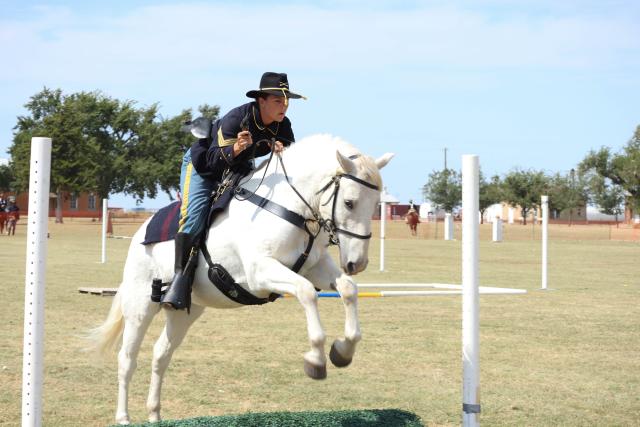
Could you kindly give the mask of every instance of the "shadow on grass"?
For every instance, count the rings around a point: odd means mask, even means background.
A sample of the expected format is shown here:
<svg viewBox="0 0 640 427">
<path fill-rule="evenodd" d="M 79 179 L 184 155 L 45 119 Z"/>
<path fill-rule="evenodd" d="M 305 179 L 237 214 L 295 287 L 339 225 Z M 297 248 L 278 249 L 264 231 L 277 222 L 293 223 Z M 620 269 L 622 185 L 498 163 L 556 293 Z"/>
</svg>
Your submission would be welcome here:
<svg viewBox="0 0 640 427">
<path fill-rule="evenodd" d="M 138 427 L 243 427 L 423 427 L 419 417 L 412 413 L 397 409 L 372 409 L 370 410 L 336 411 L 316 412 L 290 412 L 252 413 L 211 417 L 202 417 L 180 420 L 167 420 L 154 423 L 137 424 Z"/>
</svg>

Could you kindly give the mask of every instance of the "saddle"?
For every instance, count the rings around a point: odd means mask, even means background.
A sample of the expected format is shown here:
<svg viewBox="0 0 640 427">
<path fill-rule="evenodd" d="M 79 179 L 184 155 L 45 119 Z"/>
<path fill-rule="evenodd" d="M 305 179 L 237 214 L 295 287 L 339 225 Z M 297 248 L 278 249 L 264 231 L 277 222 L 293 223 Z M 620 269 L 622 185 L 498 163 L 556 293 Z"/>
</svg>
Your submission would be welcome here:
<svg viewBox="0 0 640 427">
<path fill-rule="evenodd" d="M 147 226 L 145 233 L 145 238 L 142 244 L 145 245 L 172 240 L 174 239 L 179 227 L 179 221 L 181 202 L 175 201 L 156 212 Z M 233 185 L 230 185 L 215 198 L 214 197 L 215 193 L 210 196 L 209 208 L 208 212 L 203 213 L 206 217 L 204 230 L 208 230 L 218 214 L 225 210 L 233 197 L 233 190 L 237 184 L 241 176 L 236 177 L 232 177 Z"/>
<path fill-rule="evenodd" d="M 228 175 L 210 197 L 209 210 L 201 214 L 206 215 L 204 231 L 198 236 L 194 236 L 195 248 L 201 251 L 209 267 L 208 276 L 211 282 L 228 298 L 242 305 L 262 305 L 280 298 L 279 294 L 272 293 L 266 298 L 258 298 L 240 286 L 222 265 L 213 262 L 206 246 L 208 231 L 215 218 L 226 209 L 234 195 L 236 187 L 244 174 L 240 173 L 233 173 Z M 177 201 L 161 209 L 153 216 L 146 229 L 145 240 L 141 243 L 145 245 L 166 241 L 174 239 L 178 230 L 179 214 L 181 202 Z M 170 283 L 163 283 L 155 278 L 152 284 L 152 301 L 161 301 L 162 288 Z M 192 255 L 187 262 L 185 270 L 194 270 L 197 266 L 197 251 L 192 251 Z"/>
</svg>

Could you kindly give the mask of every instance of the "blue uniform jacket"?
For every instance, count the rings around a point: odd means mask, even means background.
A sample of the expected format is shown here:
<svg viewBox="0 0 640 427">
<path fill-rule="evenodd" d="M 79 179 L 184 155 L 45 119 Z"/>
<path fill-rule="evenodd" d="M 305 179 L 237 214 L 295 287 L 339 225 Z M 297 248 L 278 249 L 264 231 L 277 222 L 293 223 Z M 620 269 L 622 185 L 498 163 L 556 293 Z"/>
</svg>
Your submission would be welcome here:
<svg viewBox="0 0 640 427">
<path fill-rule="evenodd" d="M 233 145 L 237 139 L 237 134 L 242 131 L 241 124 L 246 124 L 252 136 L 253 144 L 258 144 L 255 148 L 255 157 L 260 157 L 269 153 L 270 148 L 267 142 L 261 140 L 265 139 L 269 141 L 273 139 L 281 141 L 287 147 L 295 140 L 290 121 L 286 116 L 282 122 L 274 122 L 267 126 L 262 123 L 257 102 L 251 102 L 230 110 L 227 114 L 213 124 L 211 141 L 207 139 L 199 139 L 191 148 L 192 163 L 197 172 L 202 176 L 215 181 L 220 181 L 224 172 L 228 167 L 232 170 L 246 174 L 251 170 L 252 165 L 251 161 L 254 150 L 253 146 L 249 147 L 234 158 L 233 153 Z"/>
</svg>

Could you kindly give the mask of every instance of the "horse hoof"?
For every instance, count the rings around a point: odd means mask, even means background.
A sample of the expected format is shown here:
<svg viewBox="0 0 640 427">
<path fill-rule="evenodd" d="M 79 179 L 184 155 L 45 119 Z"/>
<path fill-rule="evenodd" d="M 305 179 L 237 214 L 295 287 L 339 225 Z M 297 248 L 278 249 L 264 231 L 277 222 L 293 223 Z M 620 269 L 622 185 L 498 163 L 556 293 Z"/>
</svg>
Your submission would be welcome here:
<svg viewBox="0 0 640 427">
<path fill-rule="evenodd" d="M 128 416 L 119 416 L 121 417 L 117 417 L 116 420 L 117 425 L 130 425 L 130 421 Z"/>
<path fill-rule="evenodd" d="M 321 380 L 326 378 L 327 374 L 326 365 L 321 366 L 317 366 L 310 363 L 305 360 L 304 365 L 304 370 L 307 375 L 311 378 L 317 380 Z"/>
<path fill-rule="evenodd" d="M 352 358 L 346 358 L 341 355 L 340 354 L 336 348 L 335 343 L 331 345 L 331 347 L 329 355 L 330 360 L 334 366 L 340 368 L 348 366 L 352 361 Z"/>
</svg>

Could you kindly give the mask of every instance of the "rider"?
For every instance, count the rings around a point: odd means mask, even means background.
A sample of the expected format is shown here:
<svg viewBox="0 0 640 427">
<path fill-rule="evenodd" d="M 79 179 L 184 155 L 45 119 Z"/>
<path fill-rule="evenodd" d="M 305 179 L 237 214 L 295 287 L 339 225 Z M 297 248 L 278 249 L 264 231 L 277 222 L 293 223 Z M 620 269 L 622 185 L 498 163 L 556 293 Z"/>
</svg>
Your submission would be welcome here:
<svg viewBox="0 0 640 427">
<path fill-rule="evenodd" d="M 0 191 L 0 234 L 4 233 L 5 224 L 7 215 L 6 216 L 7 199 L 4 198 L 4 193 Z"/>
<path fill-rule="evenodd" d="M 273 151 L 280 152 L 295 140 L 289 119 L 285 116 L 290 99 L 306 98 L 290 91 L 286 73 L 265 72 L 261 77 L 259 89 L 247 92 L 246 96 L 255 100 L 233 109 L 212 124 L 209 138 L 200 139 L 184 154 L 181 172 L 180 186 L 182 197 L 178 232 L 175 237 L 175 275 L 169 288 L 162 299 L 163 306 L 183 309 L 188 308 L 193 274 L 183 274 L 183 270 L 191 252 L 195 239 L 203 230 L 205 223 L 203 212 L 207 207 L 207 203 L 212 192 L 221 181 L 226 171 L 238 172 L 245 176 L 252 170 L 252 158 L 265 155 Z M 252 149 L 248 149 L 254 142 L 259 144 Z"/>
<path fill-rule="evenodd" d="M 15 196 L 10 196 L 8 200 L 8 204 L 6 208 L 6 216 L 7 224 L 6 222 L 7 230 L 7 235 L 15 235 L 15 225 L 20 218 L 19 208 L 16 204 Z"/>
</svg>

